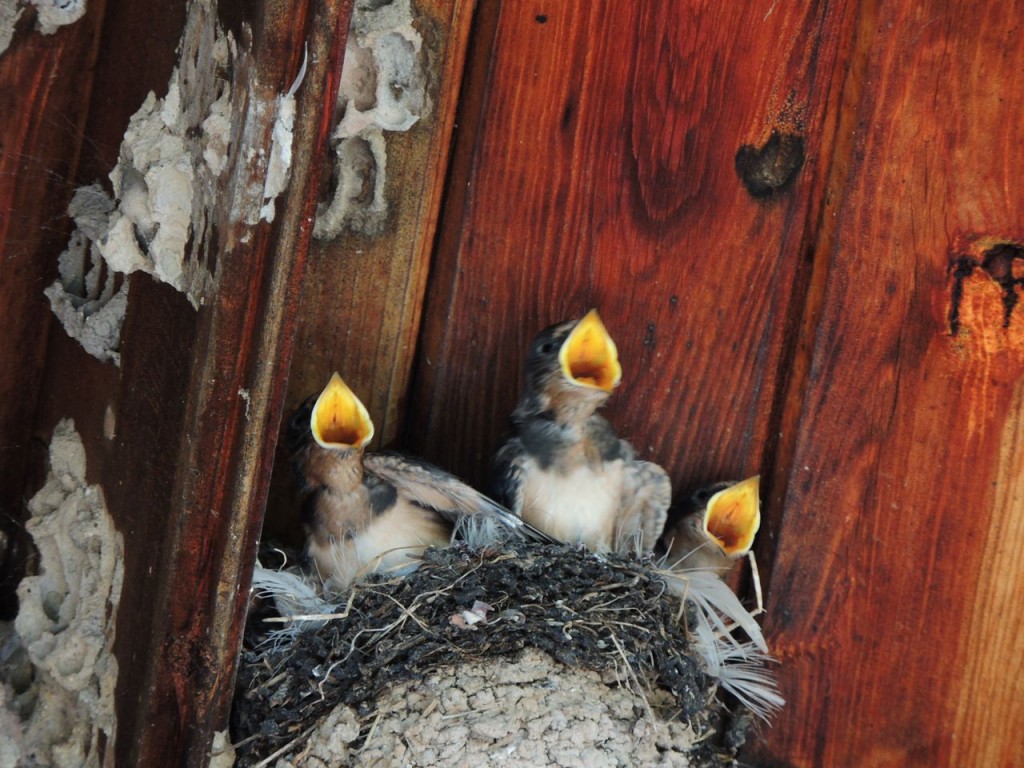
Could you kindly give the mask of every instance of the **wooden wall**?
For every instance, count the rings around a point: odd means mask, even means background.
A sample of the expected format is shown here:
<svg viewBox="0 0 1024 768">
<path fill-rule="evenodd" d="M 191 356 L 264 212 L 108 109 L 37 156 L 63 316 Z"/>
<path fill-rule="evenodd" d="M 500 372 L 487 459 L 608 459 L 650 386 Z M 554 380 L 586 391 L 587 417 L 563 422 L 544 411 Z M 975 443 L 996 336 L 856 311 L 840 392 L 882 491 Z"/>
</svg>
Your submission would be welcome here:
<svg viewBox="0 0 1024 768">
<path fill-rule="evenodd" d="M 234 149 L 203 249 L 214 272 L 216 289 L 198 313 L 183 295 L 141 273 L 131 275 L 129 307 L 121 333 L 121 367 L 91 358 L 51 317 L 42 291 L 56 276 L 56 260 L 72 229 L 64 213 L 74 187 L 105 178 L 115 163 L 128 120 L 151 90 L 165 96 L 188 8 L 205 13 L 197 4 L 90 2 L 85 18 L 47 38 L 33 31 L 29 10 L 0 64 L 3 99 L 3 153 L 4 311 L 14 319 L 2 337 L 3 500 L 6 526 L 17 531 L 25 503 L 45 478 L 46 444 L 57 420 L 71 416 L 86 445 L 89 481 L 101 485 L 108 508 L 125 541 L 124 585 L 117 617 L 117 743 L 103 764 L 153 766 L 206 765 L 213 731 L 225 727 L 233 690 L 233 677 L 295 334 L 298 302 L 352 2 L 221 4 L 222 21 L 235 33 L 241 55 L 229 77 L 236 78 Z M 279 202 L 275 226 L 231 215 L 251 188 L 264 189 L 248 158 L 270 155 L 273 112 L 246 109 L 251 99 L 272 105 L 296 78 L 308 43 L 311 63 L 298 102 L 291 190 Z M 19 541 L 3 553 L 4 568 L 16 574 L 26 566 L 26 547 Z M 193 61 L 209 56 L 208 46 Z"/>
<path fill-rule="evenodd" d="M 260 82 L 276 93 L 291 83 L 308 37 L 316 63 L 300 96 L 296 175 L 275 225 L 253 227 L 251 245 L 222 260 L 216 298 L 197 314 L 177 292 L 134 275 L 120 370 L 87 357 L 52 321 L 42 295 L 70 226 L 62 214 L 73 187 L 106 176 L 127 121 L 149 89 L 166 86 L 186 6 L 94 0 L 85 19 L 47 39 L 23 27 L 0 61 L 0 231 L 3 235 L 0 497 L 10 532 L 44 472 L 42 449 L 57 418 L 73 416 L 86 441 L 90 466 L 126 539 L 126 586 L 118 625 L 120 764 L 200 764 L 212 731 L 222 726 L 254 548 L 269 487 L 268 535 L 295 537 L 287 469 L 273 460 L 281 416 L 338 368 L 369 404 L 382 443 L 398 442 L 481 485 L 517 394 L 525 345 L 541 326 L 598 307 L 620 348 L 625 377 L 606 414 L 643 455 L 666 466 L 678 492 L 704 481 L 762 473 L 766 519 L 757 546 L 768 598 L 766 624 L 788 705 L 745 758 L 764 765 L 1007 766 L 1024 764 L 1017 726 L 1024 721 L 1024 569 L 1017 554 L 1024 535 L 1024 193 L 1024 88 L 1024 3 L 696 1 L 566 3 L 430 0 L 414 3 L 431 57 L 433 115 L 391 143 L 390 216 L 383 237 L 350 235 L 314 245 L 308 231 L 326 171 L 325 144 L 351 4 L 221 4 L 230 28 L 254 27 Z M 101 438 L 107 406 L 117 414 L 117 440 Z M 251 391 L 250 411 L 231 392 Z M 149 46 L 119 46 L 129 36 Z"/>
<path fill-rule="evenodd" d="M 1019 44 L 1024 8 L 1021 3 L 642 3 L 482 3 L 473 42 L 487 52 L 470 60 L 442 232 L 428 289 L 422 342 L 405 435 L 415 449 L 479 482 L 515 401 L 524 347 L 539 327 L 597 306 L 620 346 L 624 381 L 607 410 L 613 424 L 647 456 L 667 466 L 678 490 L 705 481 L 760 472 L 766 479 L 766 522 L 757 545 L 768 589 L 768 628 L 788 705 L 749 759 L 798 766 L 1020 766 L 1024 752 L 1015 727 L 1024 721 L 1024 571 L 1017 556 L 1024 530 L 1024 310 L 1015 303 L 1024 290 L 1024 132 L 1024 49 Z"/>
<path fill-rule="evenodd" d="M 1024 4 L 884 3 L 860 21 L 858 80 L 843 117 L 853 131 L 845 174 L 835 180 L 834 229 L 829 235 L 822 301 L 791 463 L 775 469 L 788 475 L 767 626 L 782 660 L 790 707 L 769 739 L 774 752 L 799 765 L 953 765 L 1008 766 L 1024 764 L 1024 745 L 1013 735 L 1024 719 L 1024 573 L 1017 552 L 1024 530 L 1024 312 L 1013 304 L 1024 286 L 1024 191 L 1018 176 L 1024 165 L 1024 92 L 1014 84 L 1024 70 L 1024 53 L 1015 41 L 1024 21 Z"/>
</svg>

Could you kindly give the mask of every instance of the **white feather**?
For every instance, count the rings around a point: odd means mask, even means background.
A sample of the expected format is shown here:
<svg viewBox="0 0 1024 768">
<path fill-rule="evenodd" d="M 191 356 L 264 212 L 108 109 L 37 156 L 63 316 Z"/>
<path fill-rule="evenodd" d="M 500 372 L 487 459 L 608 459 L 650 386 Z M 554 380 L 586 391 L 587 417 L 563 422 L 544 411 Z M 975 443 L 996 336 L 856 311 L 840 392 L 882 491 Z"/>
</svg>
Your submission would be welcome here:
<svg viewBox="0 0 1024 768">
<path fill-rule="evenodd" d="M 707 620 L 723 635 L 730 635 L 735 626 L 741 627 L 761 651 L 767 652 L 768 648 L 762 632 L 754 618 L 732 591 L 713 570 L 694 570 L 685 572 L 656 571 L 665 582 L 670 591 L 693 603 L 698 610 L 698 620 Z"/>
<path fill-rule="evenodd" d="M 785 701 L 778 689 L 777 682 L 765 666 L 774 659 L 748 644 L 743 645 L 724 654 L 718 676 L 721 685 L 752 711 L 757 716 L 766 722 L 784 705 Z"/>
<path fill-rule="evenodd" d="M 765 639 L 753 616 L 714 571 L 693 569 L 689 571 L 658 571 L 671 592 L 681 597 L 695 607 L 696 622 L 693 628 L 693 648 L 703 661 L 706 673 L 719 680 L 720 685 L 731 693 L 757 716 L 766 722 L 784 703 L 774 678 L 765 665 L 771 661 Z M 751 640 L 742 642 L 732 632 L 739 626 Z"/>
<path fill-rule="evenodd" d="M 253 572 L 252 592 L 260 598 L 273 600 L 277 612 L 283 617 L 326 614 L 333 611 L 334 605 L 323 598 L 318 581 L 304 575 L 296 569 L 276 570 L 264 568 L 258 560 Z M 268 632 L 266 643 L 276 646 L 287 643 L 304 630 L 321 626 L 324 621 L 312 620 L 296 620 L 286 624 L 284 628 Z"/>
<path fill-rule="evenodd" d="M 503 519 L 484 514 L 462 516 L 457 520 L 453 533 L 453 541 L 457 538 L 463 540 L 472 549 L 480 549 L 506 541 L 516 536 L 515 532 Z"/>
</svg>

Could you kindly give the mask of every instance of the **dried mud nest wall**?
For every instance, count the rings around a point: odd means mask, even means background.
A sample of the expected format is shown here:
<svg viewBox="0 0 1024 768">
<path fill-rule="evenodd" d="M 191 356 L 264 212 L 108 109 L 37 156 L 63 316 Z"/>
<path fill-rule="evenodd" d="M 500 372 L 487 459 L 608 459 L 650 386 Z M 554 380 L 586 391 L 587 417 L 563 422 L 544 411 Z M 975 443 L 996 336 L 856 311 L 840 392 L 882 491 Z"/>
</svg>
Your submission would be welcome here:
<svg viewBox="0 0 1024 768">
<path fill-rule="evenodd" d="M 691 647 L 682 603 L 644 563 L 611 556 L 598 556 L 575 547 L 511 543 L 499 550 L 472 551 L 463 547 L 427 551 L 419 571 L 402 578 L 375 577 L 353 589 L 331 612 L 331 618 L 290 624 L 268 623 L 269 604 L 252 610 L 239 674 L 231 727 L 238 765 L 316 766 L 331 765 L 506 765 L 510 766 L 729 765 L 743 734 L 722 727 L 724 717 L 714 679 L 705 674 Z M 291 637 L 267 632 L 290 625 Z"/>
</svg>

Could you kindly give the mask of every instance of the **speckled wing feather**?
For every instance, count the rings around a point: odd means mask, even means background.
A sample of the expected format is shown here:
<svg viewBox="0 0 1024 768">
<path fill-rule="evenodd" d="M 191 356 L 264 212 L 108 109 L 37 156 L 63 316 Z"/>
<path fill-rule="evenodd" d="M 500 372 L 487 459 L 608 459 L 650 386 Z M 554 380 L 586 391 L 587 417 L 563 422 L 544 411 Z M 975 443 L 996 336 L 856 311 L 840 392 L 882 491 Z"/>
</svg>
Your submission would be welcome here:
<svg viewBox="0 0 1024 768">
<path fill-rule="evenodd" d="M 364 471 L 376 475 L 393 485 L 400 494 L 416 504 L 433 510 L 455 524 L 461 524 L 466 518 L 483 517 L 496 521 L 503 527 L 525 538 L 545 543 L 553 543 L 552 538 L 530 526 L 497 502 L 476 490 L 444 470 L 423 460 L 395 452 L 383 451 L 364 455 L 363 461 Z"/>
<path fill-rule="evenodd" d="M 516 515 L 521 517 L 523 502 L 523 485 L 524 481 L 522 465 L 527 455 L 521 440 L 517 437 L 509 440 L 501 447 L 495 457 L 492 472 L 491 490 L 497 500 Z"/>
<path fill-rule="evenodd" d="M 615 548 L 617 552 L 640 554 L 644 551 L 653 549 L 665 526 L 668 509 L 671 503 L 671 481 L 666 471 L 659 465 L 644 461 L 635 461 L 629 465 L 624 485 L 622 503 L 616 527 Z"/>
</svg>

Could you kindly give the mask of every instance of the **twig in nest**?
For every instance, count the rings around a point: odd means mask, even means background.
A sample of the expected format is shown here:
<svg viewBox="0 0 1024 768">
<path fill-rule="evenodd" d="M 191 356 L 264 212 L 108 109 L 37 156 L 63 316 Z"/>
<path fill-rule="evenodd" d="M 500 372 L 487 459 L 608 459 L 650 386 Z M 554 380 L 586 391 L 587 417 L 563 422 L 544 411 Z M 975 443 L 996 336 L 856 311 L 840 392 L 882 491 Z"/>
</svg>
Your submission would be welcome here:
<svg viewBox="0 0 1024 768">
<path fill-rule="evenodd" d="M 609 636 L 625 667 L 630 690 L 642 700 L 645 711 L 649 718 L 653 721 L 655 717 L 643 687 L 640 683 L 639 678 L 629 661 L 624 648 L 617 636 L 613 632 L 609 632 Z"/>
<path fill-rule="evenodd" d="M 278 757 L 284 754 L 290 749 L 304 739 L 308 738 L 317 727 L 318 723 L 311 726 L 298 736 L 276 751 L 254 765 L 253 768 L 264 768 L 272 762 Z"/>
<path fill-rule="evenodd" d="M 344 612 L 338 613 L 304 614 L 275 617 L 265 617 L 263 621 L 269 623 L 288 623 L 300 621 L 324 621 L 342 619 L 348 618 L 350 614 L 355 597 L 355 590 L 350 592 L 347 604 Z"/>
<path fill-rule="evenodd" d="M 763 600 L 762 586 L 756 559 L 754 552 L 752 550 L 747 553 L 751 569 L 751 575 L 754 589 L 757 609 L 751 613 L 751 617 L 760 615 L 765 612 Z"/>
</svg>

